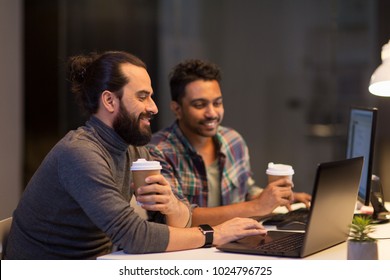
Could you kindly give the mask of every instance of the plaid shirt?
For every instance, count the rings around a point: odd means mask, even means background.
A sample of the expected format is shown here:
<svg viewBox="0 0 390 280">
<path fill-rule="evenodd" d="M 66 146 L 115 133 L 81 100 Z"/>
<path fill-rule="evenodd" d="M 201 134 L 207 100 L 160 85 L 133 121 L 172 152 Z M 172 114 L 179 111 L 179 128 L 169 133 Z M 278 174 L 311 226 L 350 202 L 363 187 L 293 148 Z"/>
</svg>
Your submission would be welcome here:
<svg viewBox="0 0 390 280">
<path fill-rule="evenodd" d="M 154 159 L 160 161 L 162 165 L 162 173 L 174 189 L 180 196 L 184 195 L 193 206 L 207 207 L 208 187 L 206 169 L 203 159 L 194 149 L 182 133 L 176 121 L 171 126 L 160 131 L 154 134 L 148 148 L 150 153 Z M 239 133 L 232 129 L 220 126 L 214 140 L 218 148 L 217 155 L 221 181 L 221 201 L 222 205 L 245 201 L 251 188 L 258 188 L 254 184 L 251 174 L 248 149 L 245 142 Z"/>
</svg>

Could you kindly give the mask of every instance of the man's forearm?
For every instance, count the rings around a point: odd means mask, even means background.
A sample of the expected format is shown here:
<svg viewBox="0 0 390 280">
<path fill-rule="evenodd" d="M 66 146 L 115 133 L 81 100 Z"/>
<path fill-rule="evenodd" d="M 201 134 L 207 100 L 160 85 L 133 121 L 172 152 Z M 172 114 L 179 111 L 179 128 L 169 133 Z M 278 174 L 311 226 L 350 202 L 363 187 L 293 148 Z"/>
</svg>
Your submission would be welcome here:
<svg viewBox="0 0 390 280">
<path fill-rule="evenodd" d="M 182 201 L 178 200 L 178 205 L 177 209 L 174 213 L 167 215 L 166 214 L 166 219 L 167 225 L 174 227 L 190 227 L 191 225 L 192 217 L 190 209 Z"/>
</svg>

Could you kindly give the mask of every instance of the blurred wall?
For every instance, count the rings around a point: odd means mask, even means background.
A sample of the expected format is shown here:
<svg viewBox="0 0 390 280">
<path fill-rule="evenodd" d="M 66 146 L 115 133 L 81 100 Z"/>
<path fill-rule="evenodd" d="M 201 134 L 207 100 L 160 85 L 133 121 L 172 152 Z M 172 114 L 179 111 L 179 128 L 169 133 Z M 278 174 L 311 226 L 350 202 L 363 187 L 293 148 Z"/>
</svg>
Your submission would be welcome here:
<svg viewBox="0 0 390 280">
<path fill-rule="evenodd" d="M 160 125 L 165 126 L 172 122 L 173 116 L 169 109 L 168 74 L 173 65 L 184 59 L 196 57 L 210 60 L 221 66 L 223 78 L 222 85 L 225 110 L 224 125 L 235 128 L 245 137 L 250 150 L 252 167 L 256 181 L 263 187 L 266 183 L 264 172 L 269 161 L 293 164 L 296 173 L 294 180 L 296 190 L 311 192 L 317 163 L 345 158 L 346 136 L 350 105 L 369 106 L 378 106 L 381 114 L 378 126 L 379 141 L 390 142 L 379 130 L 385 130 L 386 115 L 390 108 L 368 93 L 367 87 L 371 73 L 379 63 L 379 46 L 383 41 L 378 32 L 379 26 L 386 25 L 386 20 L 379 20 L 381 13 L 389 12 L 389 7 L 378 7 L 382 1 L 345 0 L 290 1 L 286 0 L 268 1 L 246 0 L 242 1 L 226 0 L 203 1 L 193 0 L 184 1 L 166 0 L 160 2 L 160 59 L 159 70 L 161 83 L 156 95 L 160 95 Z M 384 150 L 379 144 L 376 151 L 382 155 Z M 376 163 L 374 173 L 383 172 Z M 384 186 L 390 188 L 390 182 L 386 182 Z M 379 156 L 374 159 L 379 163 Z"/>
<path fill-rule="evenodd" d="M 0 0 L 0 101 L 0 126 L 1 130 L 0 147 L 0 219 L 10 216 L 15 208 L 19 199 L 22 187 L 22 171 L 23 115 L 23 103 L 22 98 L 23 94 L 22 69 L 22 37 L 23 33 L 22 26 L 22 0 Z"/>
<path fill-rule="evenodd" d="M 295 183 L 297 190 L 311 191 L 315 167 L 318 162 L 345 157 L 345 139 L 348 109 L 350 105 L 377 106 L 380 112 L 374 172 L 383 179 L 387 199 L 390 200 L 390 134 L 386 123 L 390 116 L 390 98 L 371 97 L 367 89 L 370 75 L 380 62 L 380 47 L 390 39 L 389 1 L 385 0 L 294 0 L 182 0 L 81 0 L 77 1 L 57 0 L 0 0 L 0 83 L 2 87 L 1 127 L 5 132 L 1 138 L 1 173 L 0 216 L 5 217 L 10 215 L 16 204 L 21 190 L 48 151 L 65 132 L 84 122 L 67 88 L 63 61 L 70 55 L 82 52 L 122 49 L 134 53 L 146 61 L 152 78 L 159 115 L 153 123 L 155 130 L 170 124 L 173 119 L 169 106 L 168 74 L 173 65 L 186 58 L 195 57 L 211 60 L 221 66 L 223 74 L 222 88 L 224 96 L 225 114 L 224 125 L 234 127 L 244 136 L 251 151 L 251 161 L 257 182 L 261 185 L 265 184 L 264 170 L 269 161 L 291 163 L 296 170 Z"/>
</svg>

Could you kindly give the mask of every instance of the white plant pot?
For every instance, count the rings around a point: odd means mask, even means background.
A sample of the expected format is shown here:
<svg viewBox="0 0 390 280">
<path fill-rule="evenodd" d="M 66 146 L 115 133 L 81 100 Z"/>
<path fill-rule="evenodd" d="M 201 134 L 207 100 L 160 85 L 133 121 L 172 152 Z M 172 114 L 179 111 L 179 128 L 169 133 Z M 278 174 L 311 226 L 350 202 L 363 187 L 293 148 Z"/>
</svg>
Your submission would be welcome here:
<svg viewBox="0 0 390 280">
<path fill-rule="evenodd" d="M 377 241 L 360 242 L 349 240 L 348 239 L 347 259 L 350 260 L 377 260 L 378 258 L 378 250 Z"/>
</svg>

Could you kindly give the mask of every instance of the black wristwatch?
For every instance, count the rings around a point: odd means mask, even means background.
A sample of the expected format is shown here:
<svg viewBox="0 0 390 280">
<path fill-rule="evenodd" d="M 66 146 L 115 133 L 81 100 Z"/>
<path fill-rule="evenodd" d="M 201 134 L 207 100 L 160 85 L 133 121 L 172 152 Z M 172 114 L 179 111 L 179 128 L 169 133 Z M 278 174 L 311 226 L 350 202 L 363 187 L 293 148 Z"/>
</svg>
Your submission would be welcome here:
<svg viewBox="0 0 390 280">
<path fill-rule="evenodd" d="M 199 225 L 199 229 L 205 236 L 205 243 L 203 247 L 204 248 L 208 248 L 212 247 L 213 241 L 213 237 L 214 231 L 212 227 L 210 225 L 206 224 L 201 224 L 203 225 Z"/>
</svg>

